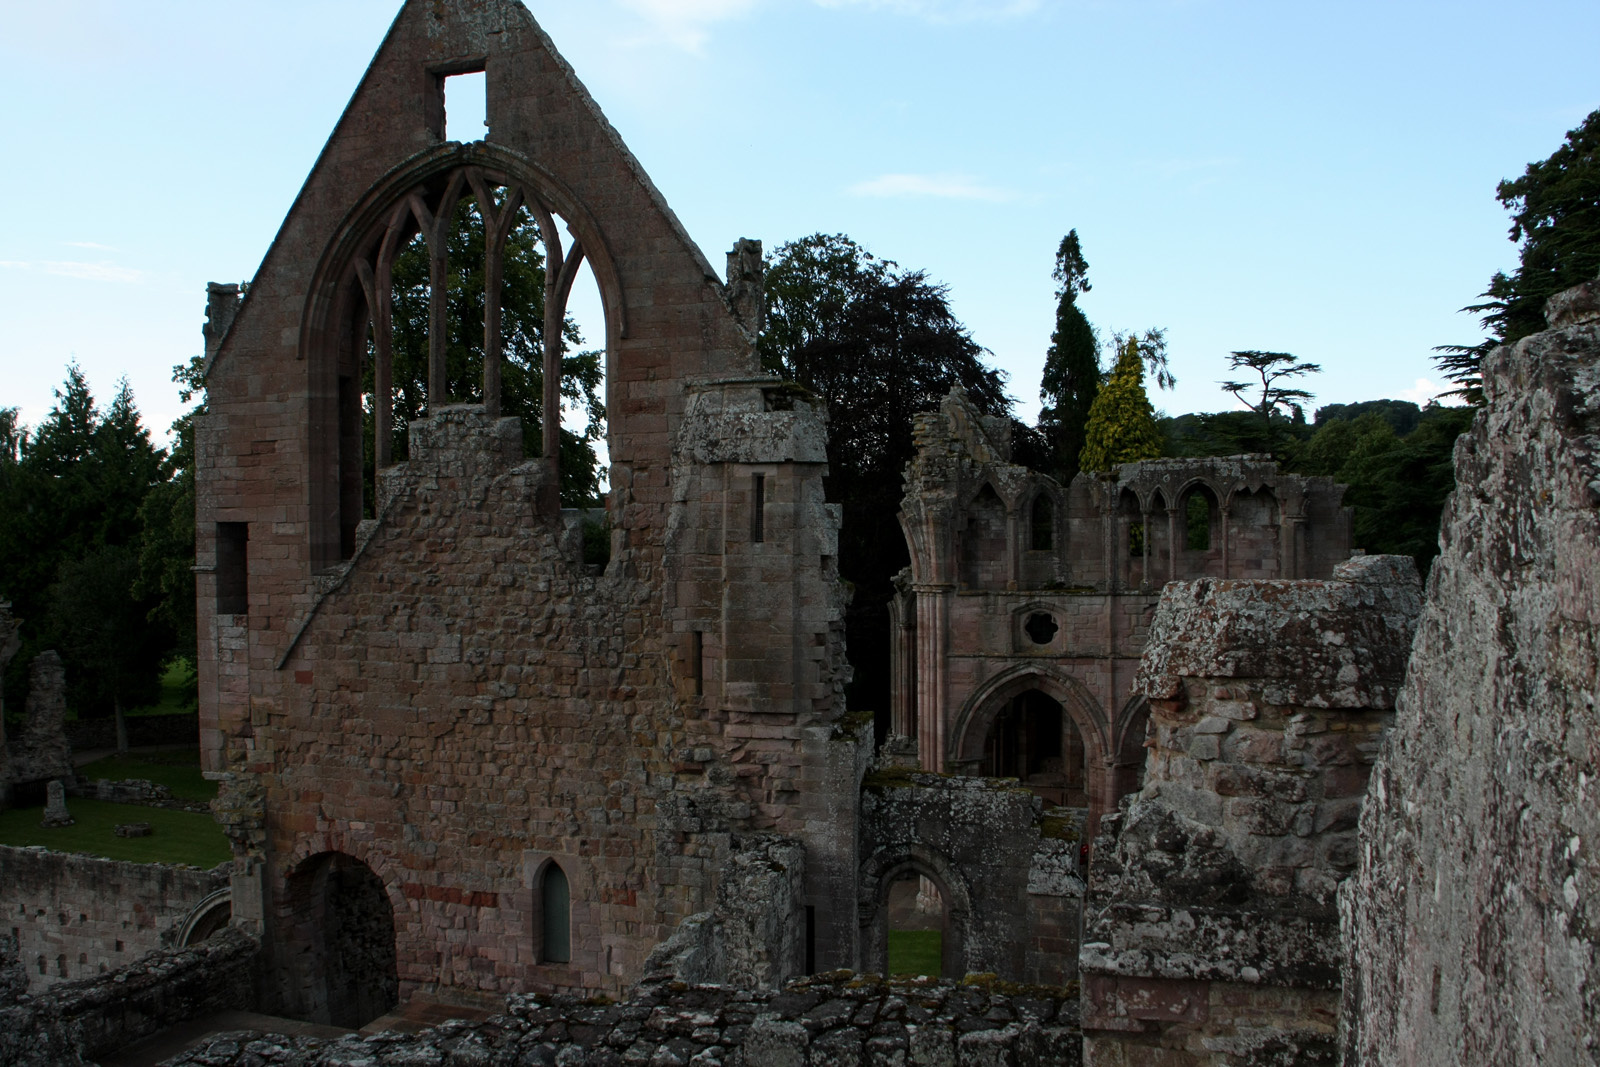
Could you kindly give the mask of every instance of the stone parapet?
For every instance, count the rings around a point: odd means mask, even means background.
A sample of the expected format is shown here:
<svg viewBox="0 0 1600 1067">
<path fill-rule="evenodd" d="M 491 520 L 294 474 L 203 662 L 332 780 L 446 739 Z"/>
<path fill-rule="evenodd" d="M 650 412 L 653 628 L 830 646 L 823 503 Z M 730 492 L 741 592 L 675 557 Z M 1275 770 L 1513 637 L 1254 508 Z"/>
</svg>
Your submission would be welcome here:
<svg viewBox="0 0 1600 1067">
<path fill-rule="evenodd" d="M 506 1014 L 480 1023 L 452 1023 L 414 1035 L 392 1033 L 339 1041 L 244 1032 L 222 1035 L 167 1062 L 172 1067 L 245 1067 L 268 1062 L 281 1067 L 327 1067 L 359 1063 L 378 1065 L 432 1063 L 556 1063 L 568 1067 L 621 1067 L 625 1064 L 692 1064 L 696 1067 L 993 1067 L 1074 1067 L 1082 1062 L 1075 989 L 1011 986 L 977 977 L 970 981 L 896 980 L 841 972 L 793 982 L 780 991 L 756 992 L 675 983 L 646 985 L 621 1004 L 569 996 L 512 996 Z"/>
</svg>

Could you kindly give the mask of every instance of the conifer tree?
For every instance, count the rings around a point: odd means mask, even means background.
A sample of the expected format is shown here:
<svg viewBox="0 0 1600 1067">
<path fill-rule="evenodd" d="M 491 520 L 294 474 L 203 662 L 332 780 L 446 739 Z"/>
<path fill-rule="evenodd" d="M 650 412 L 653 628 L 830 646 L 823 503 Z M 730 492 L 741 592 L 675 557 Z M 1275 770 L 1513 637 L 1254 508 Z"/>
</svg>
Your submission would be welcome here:
<svg viewBox="0 0 1600 1067">
<path fill-rule="evenodd" d="M 1076 304 L 1076 296 L 1091 289 L 1087 276 L 1088 267 L 1075 228 L 1059 244 L 1053 277 L 1058 282 L 1056 320 L 1041 379 L 1039 429 L 1044 436 L 1051 455 L 1052 473 L 1065 483 L 1076 474 L 1090 410 L 1102 384 L 1098 353 L 1099 341 L 1089 320 Z"/>
<path fill-rule="evenodd" d="M 1139 338 L 1127 337 L 1120 346 L 1117 364 L 1094 400 L 1085 429 L 1085 443 L 1079 458 L 1080 468 L 1085 471 L 1108 472 L 1118 464 L 1158 457 L 1162 452 L 1161 438 L 1144 385 L 1144 358 Z"/>
</svg>

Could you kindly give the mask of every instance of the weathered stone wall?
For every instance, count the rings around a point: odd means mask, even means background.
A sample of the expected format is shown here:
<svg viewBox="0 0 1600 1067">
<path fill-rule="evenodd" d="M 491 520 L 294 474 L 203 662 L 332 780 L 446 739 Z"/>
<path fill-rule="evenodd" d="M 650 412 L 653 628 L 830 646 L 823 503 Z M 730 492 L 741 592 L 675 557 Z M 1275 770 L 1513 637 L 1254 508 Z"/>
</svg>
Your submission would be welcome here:
<svg viewBox="0 0 1600 1067">
<path fill-rule="evenodd" d="M 923 768 L 967 774 L 1013 774 L 1052 803 L 1088 807 L 1091 825 L 1141 782 L 1147 708 L 1129 691 L 1163 583 L 1211 575 L 1224 578 L 1324 578 L 1350 551 L 1350 512 L 1341 503 L 1343 489 L 1328 479 L 1285 474 L 1266 456 L 1233 456 L 1124 464 L 1110 477 L 1081 474 L 1068 487 L 1009 461 L 1008 436 L 955 391 L 933 412 L 916 416 L 917 454 L 908 466 L 901 516 L 911 560 L 893 607 L 893 730 L 916 739 Z M 1008 766 L 1004 722 L 1019 700 L 1038 693 L 1061 705 L 1059 755 L 1027 766 Z M 1189 501 L 1205 500 L 1210 523 L 1198 548 L 1189 544 Z"/>
<path fill-rule="evenodd" d="M 7 745 L 9 777 L 12 788 L 25 785 L 39 786 L 50 780 L 71 781 L 74 775 L 71 752 L 64 730 L 66 710 L 64 669 L 59 654 L 51 649 L 37 654 L 30 666 L 29 693 L 26 703 L 27 715 L 24 727 Z"/>
<path fill-rule="evenodd" d="M 677 931 L 652 952 L 645 966 L 648 979 L 760 989 L 777 989 L 787 977 L 805 971 L 805 919 L 804 914 L 805 850 L 797 841 L 772 835 L 755 835 L 731 840 L 731 854 L 718 880 L 715 908 L 684 920 Z"/>
<path fill-rule="evenodd" d="M 1456 490 L 1446 506 L 1441 541 L 1394 729 L 1375 773 L 1361 824 L 1359 873 L 1342 903 L 1348 926 L 1346 1063 L 1376 1065 L 1593 1063 L 1600 1029 L 1600 851 L 1600 813 L 1594 794 L 1600 744 L 1600 392 L 1600 282 L 1554 298 L 1547 312 L 1553 328 L 1486 356 L 1482 369 L 1487 407 L 1455 447 Z"/>
<path fill-rule="evenodd" d="M 1409 557 L 1373 556 L 1342 562 L 1328 581 L 1200 580 L 1166 587 L 1137 681 L 1151 708 L 1150 754 L 1143 789 L 1103 823 L 1091 868 L 1081 957 L 1087 1062 L 1104 1066 L 1158 1061 L 1169 1067 L 1279 1062 L 1331 1063 L 1336 1054 L 1340 951 L 1335 893 L 1356 862 L 1355 831 L 1361 797 L 1405 669 L 1405 656 L 1421 606 L 1421 586 Z"/>
<path fill-rule="evenodd" d="M 92 978 L 61 983 L 43 994 L 9 999 L 0 992 L 0 1063 L 10 1067 L 74 1067 L 148 1037 L 178 1022 L 219 1011 L 253 1009 L 258 944 L 242 932 L 229 930 L 195 947 L 152 952 L 114 971 Z M 0 971 L 4 970 L 5 945 L 0 942 Z"/>
<path fill-rule="evenodd" d="M 227 865 L 208 871 L 174 865 L 133 863 L 40 849 L 0 846 L 0 928 L 18 938 L 20 959 L 31 989 L 36 993 L 62 981 L 93 977 L 121 967 L 147 952 L 174 947 L 188 919 L 207 897 L 230 884 Z"/>
<path fill-rule="evenodd" d="M 1063 811 L 1044 819 L 1040 799 L 1011 780 L 953 777 L 889 768 L 867 777 L 861 809 L 861 862 L 859 907 L 863 967 L 880 972 L 886 969 L 889 887 L 897 879 L 912 876 L 930 879 L 938 888 L 945 910 L 943 934 L 945 976 L 958 978 L 970 972 L 997 973 L 1002 979 L 1061 984 L 1076 976 L 1077 930 L 1083 891 L 1078 869 L 1079 842 L 1075 828 Z"/>
<path fill-rule="evenodd" d="M 223 1035 L 168 1062 L 174 1067 L 251 1067 L 266 1062 L 283 1067 L 334 1067 L 338 1065 L 557 1063 L 567 1067 L 622 1067 L 625 1063 L 716 1067 L 1074 1067 L 1082 1062 L 1075 998 L 1070 990 L 928 980 L 885 982 L 871 975 L 855 977 L 847 972 L 794 982 L 779 993 L 651 983 L 621 1005 L 583 1000 L 570 996 L 517 996 L 509 999 L 508 1014 L 480 1023 L 452 1023 L 416 1035 L 388 1034 L 338 1042 L 247 1032 Z"/>
</svg>

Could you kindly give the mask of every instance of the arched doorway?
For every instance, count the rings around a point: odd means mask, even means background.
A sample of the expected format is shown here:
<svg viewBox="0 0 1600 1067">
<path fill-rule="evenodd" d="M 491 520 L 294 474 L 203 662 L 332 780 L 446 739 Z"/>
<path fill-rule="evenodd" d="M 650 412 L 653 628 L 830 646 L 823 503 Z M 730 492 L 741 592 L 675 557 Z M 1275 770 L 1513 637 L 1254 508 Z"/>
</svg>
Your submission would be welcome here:
<svg viewBox="0 0 1600 1067">
<path fill-rule="evenodd" d="M 938 966 L 930 976 L 961 977 L 967 973 L 966 946 L 972 917 L 970 895 L 960 875 L 944 858 L 921 844 L 897 847 L 875 853 L 863 865 L 859 885 L 860 898 L 862 968 L 870 973 L 891 974 L 891 933 L 937 931 L 938 938 L 921 937 L 923 952 L 918 958 L 924 967 L 932 962 L 925 950 L 936 944 Z M 894 962 L 906 967 L 902 952 L 895 952 Z"/>
<path fill-rule="evenodd" d="M 389 1012 L 399 1002 L 393 909 L 383 882 L 364 862 L 343 853 L 331 852 L 314 856 L 300 864 L 286 881 L 286 903 L 293 929 L 293 942 L 302 951 L 295 964 L 299 989 L 286 991 L 286 1007 L 305 1020 L 356 1029 Z"/>
<path fill-rule="evenodd" d="M 886 974 L 936 977 L 944 974 L 943 955 L 944 932 L 948 922 L 948 912 L 943 895 L 935 881 L 913 870 L 906 870 L 889 884 L 887 899 L 888 936 Z"/>
<path fill-rule="evenodd" d="M 993 777 L 1014 777 L 1052 806 L 1088 807 L 1086 753 L 1083 738 L 1059 701 L 1037 689 L 1029 689 L 1013 697 L 995 716 L 986 738 L 981 774 Z"/>
</svg>

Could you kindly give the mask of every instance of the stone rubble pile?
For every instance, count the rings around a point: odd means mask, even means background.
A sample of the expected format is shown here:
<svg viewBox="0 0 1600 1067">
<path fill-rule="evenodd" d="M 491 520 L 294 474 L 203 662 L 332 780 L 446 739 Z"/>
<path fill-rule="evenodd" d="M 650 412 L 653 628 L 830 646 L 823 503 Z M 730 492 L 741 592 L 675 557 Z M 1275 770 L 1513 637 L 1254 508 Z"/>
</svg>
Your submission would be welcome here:
<svg viewBox="0 0 1600 1067">
<path fill-rule="evenodd" d="M 334 1040 L 240 1032 L 223 1035 L 168 1062 L 173 1067 L 383 1067 L 418 1064 L 505 1067 L 515 1065 L 692 1067 L 892 1067 L 1022 1067 L 1035 1064 L 1072 1065 L 1082 1063 L 1076 988 L 1014 986 L 971 976 L 966 980 L 893 979 L 841 972 L 795 981 L 778 993 L 665 983 L 643 986 L 630 1001 L 618 1004 L 566 995 L 525 995 L 508 998 L 508 1013 L 480 1023 L 454 1022 L 414 1035 L 391 1033 Z"/>
</svg>

